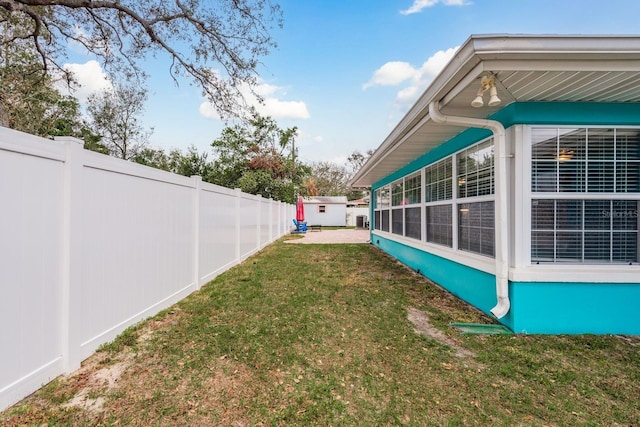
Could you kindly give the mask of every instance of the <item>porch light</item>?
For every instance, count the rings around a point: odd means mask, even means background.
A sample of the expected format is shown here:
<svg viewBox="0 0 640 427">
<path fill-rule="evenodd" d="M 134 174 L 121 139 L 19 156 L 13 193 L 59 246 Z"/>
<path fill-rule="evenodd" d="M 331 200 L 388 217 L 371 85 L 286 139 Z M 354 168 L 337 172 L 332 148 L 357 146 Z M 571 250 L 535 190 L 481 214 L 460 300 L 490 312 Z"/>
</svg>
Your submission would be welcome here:
<svg viewBox="0 0 640 427">
<path fill-rule="evenodd" d="M 497 89 L 495 85 L 495 79 L 493 75 L 487 75 L 482 78 L 479 89 L 475 97 L 471 103 L 472 106 L 476 108 L 482 107 L 484 105 L 483 96 L 486 91 L 489 90 L 490 94 L 488 105 L 492 107 L 500 105 L 501 101 L 497 94 Z"/>
<path fill-rule="evenodd" d="M 499 97 L 497 95 L 497 88 L 495 87 L 495 83 L 492 82 L 492 85 L 490 89 L 490 98 L 488 104 L 491 107 L 495 106 L 500 105 L 501 101 Z"/>
</svg>

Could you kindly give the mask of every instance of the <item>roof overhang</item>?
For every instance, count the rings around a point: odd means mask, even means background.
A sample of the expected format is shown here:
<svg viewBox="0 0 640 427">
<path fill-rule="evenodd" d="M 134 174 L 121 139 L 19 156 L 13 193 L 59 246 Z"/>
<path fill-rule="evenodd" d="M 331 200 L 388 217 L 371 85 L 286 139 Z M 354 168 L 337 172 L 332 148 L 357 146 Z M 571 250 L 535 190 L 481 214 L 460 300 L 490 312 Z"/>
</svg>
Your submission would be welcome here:
<svg viewBox="0 0 640 427">
<path fill-rule="evenodd" d="M 428 111 L 430 102 L 439 102 L 443 114 L 477 118 L 487 118 L 513 102 L 603 102 L 640 103 L 640 36 L 558 35 L 472 35 L 458 50 L 456 54 L 352 179 L 349 184 L 353 187 L 368 187 L 403 167 L 462 132 L 467 128 L 436 124 L 429 116 Z M 500 106 L 475 108 L 470 104 L 476 95 L 482 78 L 489 74 L 493 75 L 501 102 Z"/>
</svg>

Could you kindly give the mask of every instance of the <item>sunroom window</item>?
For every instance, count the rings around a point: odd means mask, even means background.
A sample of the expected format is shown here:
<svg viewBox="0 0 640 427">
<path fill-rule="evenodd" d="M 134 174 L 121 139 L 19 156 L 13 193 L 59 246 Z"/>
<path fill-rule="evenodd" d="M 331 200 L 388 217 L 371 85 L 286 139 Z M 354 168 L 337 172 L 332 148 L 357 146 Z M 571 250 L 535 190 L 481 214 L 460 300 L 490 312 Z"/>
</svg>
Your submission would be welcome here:
<svg viewBox="0 0 640 427">
<path fill-rule="evenodd" d="M 376 201 L 374 215 L 374 228 L 378 230 L 389 231 L 390 227 L 389 218 L 389 208 L 390 204 L 389 193 L 389 187 L 385 186 L 375 191 L 375 199 Z"/>
<path fill-rule="evenodd" d="M 453 243 L 452 216 L 452 158 L 449 157 L 429 166 L 425 169 L 426 219 L 426 240 L 429 242 L 452 247 Z"/>
<path fill-rule="evenodd" d="M 462 151 L 457 155 L 458 221 L 458 249 L 493 257 L 495 256 L 495 217 L 493 196 L 495 183 L 494 154 L 493 138 L 492 138 Z"/>
<path fill-rule="evenodd" d="M 494 194 L 494 169 L 493 138 L 481 143 L 473 146 L 461 152 L 457 156 L 457 173 L 458 195 L 459 198 L 473 197 Z"/>
<path fill-rule="evenodd" d="M 403 200 L 404 208 L 404 218 L 405 236 L 411 238 L 421 240 L 422 236 L 422 224 L 421 220 L 422 216 L 420 204 L 422 200 L 422 174 L 419 172 L 405 178 L 404 183 L 404 196 Z"/>
<path fill-rule="evenodd" d="M 391 209 L 390 213 L 391 217 L 391 233 L 421 240 L 421 208 L 419 205 L 421 202 L 422 181 L 420 172 L 418 172 L 396 181 L 391 184 Z"/>
<path fill-rule="evenodd" d="M 395 182 L 391 185 L 391 199 L 392 203 L 391 222 L 391 230 L 393 234 L 403 235 L 403 211 L 402 206 L 404 203 L 404 192 L 403 181 L 402 179 Z"/>
<path fill-rule="evenodd" d="M 375 229 L 414 239 L 491 257 L 495 257 L 494 194 L 494 157 L 493 139 L 489 138 L 468 148 L 425 167 L 424 171 L 418 171 L 375 190 L 376 200 L 374 216 Z M 425 222 L 426 236 L 423 237 L 423 217 Z M 457 243 L 454 238 L 457 233 Z M 457 217 L 457 224 L 453 221 Z"/>
<path fill-rule="evenodd" d="M 640 129 L 588 128 L 532 128 L 532 144 L 531 257 L 533 263 L 629 263 L 638 262 L 638 211 L 640 195 Z"/>
</svg>

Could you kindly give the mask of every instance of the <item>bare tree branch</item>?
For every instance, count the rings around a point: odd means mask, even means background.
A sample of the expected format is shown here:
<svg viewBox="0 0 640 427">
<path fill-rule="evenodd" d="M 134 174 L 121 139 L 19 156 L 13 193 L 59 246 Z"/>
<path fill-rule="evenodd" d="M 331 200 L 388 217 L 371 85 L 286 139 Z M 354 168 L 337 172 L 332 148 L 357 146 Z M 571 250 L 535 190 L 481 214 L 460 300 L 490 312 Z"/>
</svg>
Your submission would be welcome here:
<svg viewBox="0 0 640 427">
<path fill-rule="evenodd" d="M 0 34 L 0 46 L 15 43 L 19 40 L 29 41 L 39 56 L 45 69 L 51 66 L 62 70 L 60 63 L 64 60 L 68 43 L 75 42 L 101 59 L 106 70 L 112 74 L 141 75 L 141 60 L 149 54 L 162 53 L 170 58 L 169 73 L 176 83 L 183 77 L 189 78 L 202 89 L 203 93 L 223 117 L 237 116 L 244 107 L 239 88 L 242 83 L 254 84 L 256 80 L 256 67 L 260 58 L 276 46 L 269 33 L 275 25 L 281 26 L 281 10 L 269 0 L 113 0 L 0 0 L 0 22 L 12 24 L 12 32 Z"/>
</svg>

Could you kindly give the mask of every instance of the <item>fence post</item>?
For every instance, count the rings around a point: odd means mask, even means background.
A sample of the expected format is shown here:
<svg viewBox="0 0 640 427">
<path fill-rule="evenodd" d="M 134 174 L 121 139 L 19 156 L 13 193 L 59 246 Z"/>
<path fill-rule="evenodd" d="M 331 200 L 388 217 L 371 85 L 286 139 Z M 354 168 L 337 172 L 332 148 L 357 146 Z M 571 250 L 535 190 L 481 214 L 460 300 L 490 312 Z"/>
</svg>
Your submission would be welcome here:
<svg viewBox="0 0 640 427">
<path fill-rule="evenodd" d="M 235 253 L 236 263 L 240 264 L 241 260 L 241 203 L 242 193 L 240 188 L 235 188 L 235 225 Z"/>
<path fill-rule="evenodd" d="M 191 178 L 193 182 L 194 192 L 194 202 L 193 206 L 194 212 L 194 262 L 193 266 L 194 272 L 193 279 L 194 277 L 194 285 L 196 290 L 200 289 L 201 285 L 200 270 L 200 232 L 201 228 L 200 211 L 200 202 L 202 187 L 202 177 L 194 174 Z"/>
<path fill-rule="evenodd" d="M 62 277 L 61 301 L 62 300 L 61 342 L 63 366 L 64 373 L 70 373 L 80 368 L 81 363 L 80 348 L 80 341 L 77 324 L 74 320 L 75 314 L 80 308 L 81 301 L 77 300 L 78 296 L 73 281 L 73 265 L 79 261 L 72 258 L 78 253 L 73 250 L 76 232 L 75 228 L 79 222 L 81 213 L 81 190 L 80 185 L 82 181 L 83 163 L 83 140 L 71 137 L 54 137 L 55 140 L 64 143 L 66 154 L 64 166 L 64 178 L 62 226 L 62 256 L 63 264 L 61 269 Z"/>
</svg>

